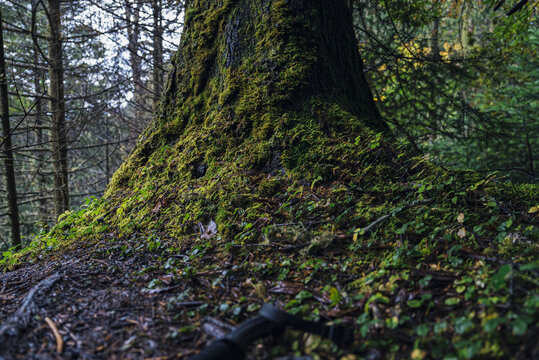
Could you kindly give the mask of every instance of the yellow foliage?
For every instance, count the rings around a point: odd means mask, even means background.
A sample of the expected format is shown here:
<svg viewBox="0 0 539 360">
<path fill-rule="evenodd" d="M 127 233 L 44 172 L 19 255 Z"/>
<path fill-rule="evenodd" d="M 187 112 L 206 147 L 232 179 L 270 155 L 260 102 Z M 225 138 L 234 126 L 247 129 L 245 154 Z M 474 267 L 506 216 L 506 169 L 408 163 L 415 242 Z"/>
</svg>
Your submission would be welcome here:
<svg viewBox="0 0 539 360">
<path fill-rule="evenodd" d="M 444 42 L 443 46 L 445 51 L 448 53 L 451 49 L 452 47 L 448 42 Z"/>
</svg>

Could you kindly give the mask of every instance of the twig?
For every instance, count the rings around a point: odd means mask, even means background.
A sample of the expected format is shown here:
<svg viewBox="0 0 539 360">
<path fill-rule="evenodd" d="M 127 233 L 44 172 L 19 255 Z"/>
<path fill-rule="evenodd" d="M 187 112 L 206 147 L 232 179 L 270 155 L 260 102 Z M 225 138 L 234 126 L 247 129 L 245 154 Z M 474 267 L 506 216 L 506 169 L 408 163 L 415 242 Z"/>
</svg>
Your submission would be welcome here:
<svg viewBox="0 0 539 360">
<path fill-rule="evenodd" d="M 500 259 L 495 257 L 489 257 L 481 255 L 468 254 L 464 254 L 463 256 L 469 258 L 479 260 L 483 260 L 489 262 L 495 263 L 500 265 L 504 265 L 508 264 L 520 269 L 520 265 L 521 266 L 525 264 L 517 263 L 512 261 Z M 537 270 L 531 270 L 534 274 L 539 275 L 539 271 Z"/>
<path fill-rule="evenodd" d="M 105 266 L 110 267 L 110 266 L 111 265 L 106 262 L 99 259 L 95 259 L 93 258 L 89 260 L 92 261 L 98 262 L 105 265 Z"/>
<path fill-rule="evenodd" d="M 179 284 L 177 285 L 176 285 L 164 288 L 156 289 L 143 289 L 142 291 L 149 294 L 156 294 L 166 292 L 179 288 L 181 285 Z"/>
<path fill-rule="evenodd" d="M 279 248 L 280 251 L 285 252 L 302 248 L 309 246 L 312 243 L 308 242 L 306 243 L 299 244 L 293 245 L 291 245 Z"/>
<path fill-rule="evenodd" d="M 509 264 L 517 266 L 520 265 L 511 261 L 508 261 L 493 257 L 489 257 L 481 255 L 468 254 L 464 254 L 463 256 L 469 258 L 478 260 L 482 260 L 499 264 L 503 265 L 508 264 Z"/>
<path fill-rule="evenodd" d="M 234 327 L 219 320 L 208 316 L 205 316 L 203 320 L 202 330 L 208 335 L 218 338 L 225 336 L 227 332 L 233 330 Z"/>
<path fill-rule="evenodd" d="M 56 340 L 56 350 L 58 354 L 61 354 L 63 350 L 63 340 L 56 326 L 52 320 L 48 317 L 47 318 L 46 316 L 45 321 L 52 331 Z"/>
<path fill-rule="evenodd" d="M 301 225 L 305 228 L 304 224 L 308 227 L 315 225 L 319 225 L 327 223 L 333 221 L 338 218 L 342 216 L 354 207 L 350 207 L 346 209 L 342 212 L 342 213 L 329 219 L 322 220 L 316 221 L 296 222 L 285 223 L 275 224 L 270 225 L 270 226 L 277 227 L 279 227 Z"/>
<path fill-rule="evenodd" d="M 422 200 L 417 200 L 407 205 L 406 205 L 399 210 L 397 211 L 393 211 L 392 213 L 384 215 L 377 219 L 373 222 L 364 228 L 362 229 L 364 234 L 371 230 L 371 229 L 388 218 L 396 214 L 411 208 L 420 204 L 423 204 L 428 203 L 432 201 L 432 199 L 426 199 Z"/>
<path fill-rule="evenodd" d="M 187 301 L 183 302 L 173 303 L 174 307 L 191 307 L 203 305 L 205 303 L 202 301 Z"/>
</svg>

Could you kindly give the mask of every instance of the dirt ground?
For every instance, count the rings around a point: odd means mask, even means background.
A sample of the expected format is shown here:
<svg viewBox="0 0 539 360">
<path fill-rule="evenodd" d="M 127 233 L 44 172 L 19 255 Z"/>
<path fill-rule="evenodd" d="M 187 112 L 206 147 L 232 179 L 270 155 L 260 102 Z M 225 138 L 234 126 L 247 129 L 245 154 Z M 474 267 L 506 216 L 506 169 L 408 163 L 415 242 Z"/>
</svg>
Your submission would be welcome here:
<svg viewBox="0 0 539 360">
<path fill-rule="evenodd" d="M 144 358 L 161 359 L 188 357 L 204 340 L 200 332 L 190 332 L 184 335 L 176 332 L 182 321 L 173 319 L 166 309 L 166 300 L 175 289 L 167 291 L 143 291 L 144 286 L 132 278 L 131 274 L 145 267 L 148 260 L 134 257 L 124 261 L 91 259 L 79 260 L 67 258 L 42 265 L 36 265 L 0 275 L 0 359 L 140 359 Z M 33 289 L 33 295 L 24 311 L 20 311 Z M 62 337 L 61 345 L 55 336 L 55 330 Z M 14 318 L 18 310 L 20 317 Z M 192 305 L 186 302 L 185 307 Z"/>
</svg>

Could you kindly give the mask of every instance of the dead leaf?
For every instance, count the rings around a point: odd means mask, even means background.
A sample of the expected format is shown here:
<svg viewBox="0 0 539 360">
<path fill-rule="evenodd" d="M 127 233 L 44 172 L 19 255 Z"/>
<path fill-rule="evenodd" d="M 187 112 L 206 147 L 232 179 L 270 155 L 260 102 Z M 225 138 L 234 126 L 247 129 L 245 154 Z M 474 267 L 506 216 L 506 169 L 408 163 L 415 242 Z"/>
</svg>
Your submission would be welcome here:
<svg viewBox="0 0 539 360">
<path fill-rule="evenodd" d="M 210 222 L 205 226 L 201 223 L 199 223 L 199 228 L 202 234 L 201 235 L 201 239 L 210 239 L 214 237 L 217 233 L 217 226 L 214 220 L 210 220 Z"/>
<path fill-rule="evenodd" d="M 255 293 L 260 299 L 265 300 L 267 297 L 267 291 L 266 287 L 263 282 L 255 283 L 253 282 L 251 278 L 250 278 L 246 280 L 246 285 L 253 287 Z"/>
<path fill-rule="evenodd" d="M 278 293 L 282 294 L 295 295 L 299 293 L 301 291 L 305 290 L 305 287 L 303 283 L 294 282 L 290 282 L 280 281 L 277 285 L 269 290 L 270 293 Z"/>
<path fill-rule="evenodd" d="M 158 201 L 158 203 L 152 208 L 151 212 L 154 214 L 158 214 L 163 204 L 162 205 L 162 201 Z"/>
</svg>

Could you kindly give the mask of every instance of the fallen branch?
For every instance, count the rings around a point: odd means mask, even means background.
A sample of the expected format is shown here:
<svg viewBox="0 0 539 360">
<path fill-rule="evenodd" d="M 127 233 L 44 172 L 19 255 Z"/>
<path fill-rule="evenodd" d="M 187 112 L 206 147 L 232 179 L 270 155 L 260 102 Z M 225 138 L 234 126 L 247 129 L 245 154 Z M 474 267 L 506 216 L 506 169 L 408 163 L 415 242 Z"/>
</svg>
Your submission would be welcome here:
<svg viewBox="0 0 539 360">
<path fill-rule="evenodd" d="M 157 294 L 170 291 L 178 288 L 182 285 L 179 284 L 177 285 L 176 285 L 168 287 L 156 289 L 143 289 L 142 291 L 143 293 L 152 294 Z"/>
<path fill-rule="evenodd" d="M 377 225 L 390 217 L 395 215 L 401 212 L 409 209 L 418 205 L 428 203 L 432 201 L 432 199 L 425 199 L 423 200 L 418 200 L 414 201 L 411 203 L 406 205 L 400 209 L 396 211 L 395 210 L 389 214 L 384 215 L 377 219 L 373 222 L 364 228 L 362 229 L 362 233 L 365 234 Z"/>
</svg>

